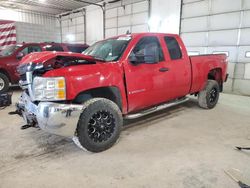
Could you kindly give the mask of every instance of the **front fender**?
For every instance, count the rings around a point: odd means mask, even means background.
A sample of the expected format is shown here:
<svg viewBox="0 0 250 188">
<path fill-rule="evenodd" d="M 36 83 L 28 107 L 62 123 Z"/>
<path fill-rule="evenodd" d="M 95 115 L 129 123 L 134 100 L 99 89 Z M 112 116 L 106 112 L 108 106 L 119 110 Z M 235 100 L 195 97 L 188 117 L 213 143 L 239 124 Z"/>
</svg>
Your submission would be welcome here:
<svg viewBox="0 0 250 188">
<path fill-rule="evenodd" d="M 83 65 L 71 66 L 53 70 L 47 72 L 44 76 L 49 77 L 64 76 L 66 80 L 67 96 L 67 100 L 72 100 L 76 98 L 79 93 L 89 90 L 97 88 L 106 87 L 114 87 L 118 88 L 121 94 L 122 102 L 122 110 L 125 114 L 127 110 L 127 103 L 124 82 L 124 75 L 122 65 L 118 63 L 96 63 L 98 64 L 87 65 Z"/>
</svg>

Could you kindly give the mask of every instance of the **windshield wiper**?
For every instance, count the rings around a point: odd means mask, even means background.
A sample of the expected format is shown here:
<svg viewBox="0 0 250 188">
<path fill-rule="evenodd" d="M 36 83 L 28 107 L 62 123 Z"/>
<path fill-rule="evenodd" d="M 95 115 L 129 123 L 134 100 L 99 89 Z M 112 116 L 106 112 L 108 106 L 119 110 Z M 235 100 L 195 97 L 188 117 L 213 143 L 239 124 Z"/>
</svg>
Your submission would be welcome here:
<svg viewBox="0 0 250 188">
<path fill-rule="evenodd" d="M 101 61 L 105 61 L 105 62 L 107 61 L 103 58 L 98 56 L 88 55 L 91 57 L 96 60 Z"/>
</svg>

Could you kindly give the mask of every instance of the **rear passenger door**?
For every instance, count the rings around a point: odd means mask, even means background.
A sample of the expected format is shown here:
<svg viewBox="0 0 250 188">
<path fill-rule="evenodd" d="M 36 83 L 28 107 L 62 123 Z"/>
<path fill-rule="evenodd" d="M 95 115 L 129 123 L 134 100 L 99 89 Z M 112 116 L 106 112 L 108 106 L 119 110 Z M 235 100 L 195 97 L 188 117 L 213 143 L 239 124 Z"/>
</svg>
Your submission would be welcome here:
<svg viewBox="0 0 250 188">
<path fill-rule="evenodd" d="M 168 76 L 166 79 L 172 80 L 170 81 L 172 82 L 168 82 L 168 99 L 173 99 L 187 95 L 189 92 L 191 84 L 191 66 L 188 55 L 184 54 L 180 46 L 181 39 L 173 36 L 164 36 L 163 40 L 165 44 L 165 46 L 164 50 L 166 50 L 166 54 L 169 56 L 167 62 L 166 60 L 166 65 L 169 71 L 168 72 Z M 183 47 L 183 42 L 182 45 Z"/>
</svg>

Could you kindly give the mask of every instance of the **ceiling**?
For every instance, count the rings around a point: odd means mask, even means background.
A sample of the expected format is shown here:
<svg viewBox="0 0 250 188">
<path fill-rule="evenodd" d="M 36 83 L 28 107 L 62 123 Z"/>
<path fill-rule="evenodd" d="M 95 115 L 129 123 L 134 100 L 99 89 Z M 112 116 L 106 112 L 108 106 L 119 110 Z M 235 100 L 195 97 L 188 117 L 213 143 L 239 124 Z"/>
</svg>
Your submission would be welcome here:
<svg viewBox="0 0 250 188">
<path fill-rule="evenodd" d="M 54 15 L 80 8 L 89 5 L 88 3 L 80 2 L 82 0 L 0 0 L 0 8 L 17 9 L 22 10 L 39 12 L 43 13 L 54 14 Z M 97 3 L 103 1 L 101 0 L 84 0 L 82 1 L 93 3 Z"/>
</svg>

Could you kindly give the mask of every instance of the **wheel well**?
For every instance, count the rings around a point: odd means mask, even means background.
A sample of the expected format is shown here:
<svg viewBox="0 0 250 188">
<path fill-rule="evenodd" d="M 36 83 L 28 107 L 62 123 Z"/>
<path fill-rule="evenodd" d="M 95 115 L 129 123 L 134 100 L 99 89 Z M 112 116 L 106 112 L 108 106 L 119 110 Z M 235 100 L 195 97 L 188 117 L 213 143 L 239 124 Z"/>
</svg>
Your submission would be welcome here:
<svg viewBox="0 0 250 188">
<path fill-rule="evenodd" d="M 81 104 L 92 98 L 96 98 L 99 97 L 108 99 L 112 101 L 117 104 L 120 109 L 122 110 L 122 101 L 120 92 L 118 88 L 116 87 L 99 87 L 101 88 L 96 88 L 84 91 L 78 94 L 73 101 L 74 102 L 72 103 Z"/>
<path fill-rule="evenodd" d="M 11 82 L 10 76 L 9 76 L 8 72 L 4 69 L 0 68 L 0 73 L 1 73 L 5 75 L 6 75 L 10 82 Z"/>
<path fill-rule="evenodd" d="M 223 87 L 222 74 L 222 70 L 220 68 L 217 68 L 215 69 L 210 70 L 209 74 L 208 72 L 208 79 L 217 81 L 220 87 L 220 91 L 222 92 L 223 91 Z"/>
</svg>

